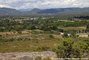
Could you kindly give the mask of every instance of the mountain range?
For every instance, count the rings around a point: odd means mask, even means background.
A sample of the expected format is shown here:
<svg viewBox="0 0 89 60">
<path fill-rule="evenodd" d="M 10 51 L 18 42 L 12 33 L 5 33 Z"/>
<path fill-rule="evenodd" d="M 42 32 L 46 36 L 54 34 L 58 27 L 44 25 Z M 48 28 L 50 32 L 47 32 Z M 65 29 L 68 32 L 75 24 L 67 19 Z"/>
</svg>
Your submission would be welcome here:
<svg viewBox="0 0 89 60">
<path fill-rule="evenodd" d="M 52 14 L 50 15 L 55 14 L 61 14 L 59 15 L 63 14 L 61 15 L 74 14 L 89 14 L 89 8 L 88 7 L 86 8 L 56 8 L 46 9 L 42 9 L 34 8 L 33 10 L 29 11 L 23 11 L 10 8 L 0 8 L 0 16 L 11 15 L 11 16 L 14 15 L 35 15 L 48 14 Z"/>
</svg>

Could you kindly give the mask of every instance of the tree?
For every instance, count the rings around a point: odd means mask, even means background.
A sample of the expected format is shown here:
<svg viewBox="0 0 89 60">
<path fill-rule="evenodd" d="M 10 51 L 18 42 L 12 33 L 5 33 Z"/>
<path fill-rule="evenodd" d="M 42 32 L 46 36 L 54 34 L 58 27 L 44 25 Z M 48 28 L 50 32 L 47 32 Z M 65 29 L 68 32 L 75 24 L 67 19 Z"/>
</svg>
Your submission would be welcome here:
<svg viewBox="0 0 89 60">
<path fill-rule="evenodd" d="M 36 27 L 34 26 L 32 26 L 31 29 L 32 30 L 36 29 Z"/>
<path fill-rule="evenodd" d="M 89 24 L 87 24 L 87 29 L 85 30 L 89 31 Z"/>
<path fill-rule="evenodd" d="M 64 33 L 63 37 L 68 37 L 68 34 L 66 33 Z"/>
<path fill-rule="evenodd" d="M 64 40 L 54 50 L 56 52 L 58 57 L 60 57 L 60 58 L 79 58 L 82 57 L 84 49 L 87 47 L 86 43 L 80 42 L 79 43 L 74 43 L 74 41 L 73 40 Z M 78 46 L 76 47 L 76 46 Z M 77 45 L 76 44 L 77 44 Z M 82 44 L 82 45 L 81 45 Z M 82 47 L 82 48 L 81 48 Z"/>
</svg>

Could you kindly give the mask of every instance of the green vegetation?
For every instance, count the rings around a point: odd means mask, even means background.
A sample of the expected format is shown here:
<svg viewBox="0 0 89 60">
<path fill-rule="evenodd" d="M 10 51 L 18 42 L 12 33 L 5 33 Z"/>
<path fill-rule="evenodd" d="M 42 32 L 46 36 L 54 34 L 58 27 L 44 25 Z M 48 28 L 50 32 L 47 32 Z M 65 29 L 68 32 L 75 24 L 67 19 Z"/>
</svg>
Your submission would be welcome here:
<svg viewBox="0 0 89 60">
<path fill-rule="evenodd" d="M 58 57 L 63 58 L 75 58 L 84 57 L 84 54 L 87 53 L 88 55 L 89 51 L 89 37 L 81 37 L 81 38 L 76 35 L 89 35 L 89 20 L 84 19 L 78 20 L 76 20 L 76 19 L 72 17 L 70 20 L 70 18 L 66 18 L 66 20 L 61 20 L 58 16 L 56 17 L 43 17 L 39 16 L 39 19 L 30 19 L 32 18 L 36 18 L 31 16 L 32 17 L 0 17 L 0 53 L 15 52 L 36 52 L 40 51 L 38 52 L 45 51 L 52 51 L 56 52 Z M 50 58 L 46 58 L 43 60 L 50 60 Z M 39 57 L 37 58 L 36 59 L 36 60 L 40 58 Z M 46 19 L 41 19 L 44 18 Z"/>
<path fill-rule="evenodd" d="M 42 59 L 44 60 L 52 60 L 48 57 L 46 58 Z"/>
<path fill-rule="evenodd" d="M 43 59 L 39 56 L 34 59 L 36 60 L 41 60 Z"/>
</svg>

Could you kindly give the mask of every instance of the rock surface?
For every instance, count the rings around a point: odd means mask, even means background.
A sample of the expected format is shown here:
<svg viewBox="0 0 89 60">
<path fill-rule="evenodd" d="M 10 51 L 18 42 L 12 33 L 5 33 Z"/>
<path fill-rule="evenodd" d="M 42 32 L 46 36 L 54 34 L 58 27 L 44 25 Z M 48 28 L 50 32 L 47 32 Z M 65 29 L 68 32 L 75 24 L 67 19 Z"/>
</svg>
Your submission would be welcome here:
<svg viewBox="0 0 89 60">
<path fill-rule="evenodd" d="M 46 52 L 34 52 L 28 53 L 30 52 L 24 52 L 26 53 L 21 52 L 9 53 L 0 53 L 0 60 L 33 60 L 37 57 L 39 56 L 43 58 L 49 57 L 52 58 L 56 57 L 56 53 L 48 51 L 44 51 Z"/>
</svg>

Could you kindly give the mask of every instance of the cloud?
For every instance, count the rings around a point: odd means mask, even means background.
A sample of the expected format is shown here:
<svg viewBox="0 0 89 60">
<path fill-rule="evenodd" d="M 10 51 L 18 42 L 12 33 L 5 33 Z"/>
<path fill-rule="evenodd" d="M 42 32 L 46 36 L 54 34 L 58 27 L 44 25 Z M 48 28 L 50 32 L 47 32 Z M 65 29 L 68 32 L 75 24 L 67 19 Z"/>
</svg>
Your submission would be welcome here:
<svg viewBox="0 0 89 60">
<path fill-rule="evenodd" d="M 42 9 L 55 8 L 60 8 L 73 7 L 82 7 L 80 8 L 85 7 L 89 7 L 89 0 L 0 0 L 0 7 L 9 7 L 17 9 L 27 9 L 38 8 Z"/>
<path fill-rule="evenodd" d="M 11 8 L 10 6 L 2 5 L 0 5 L 0 7 L 4 7 Z"/>
</svg>

